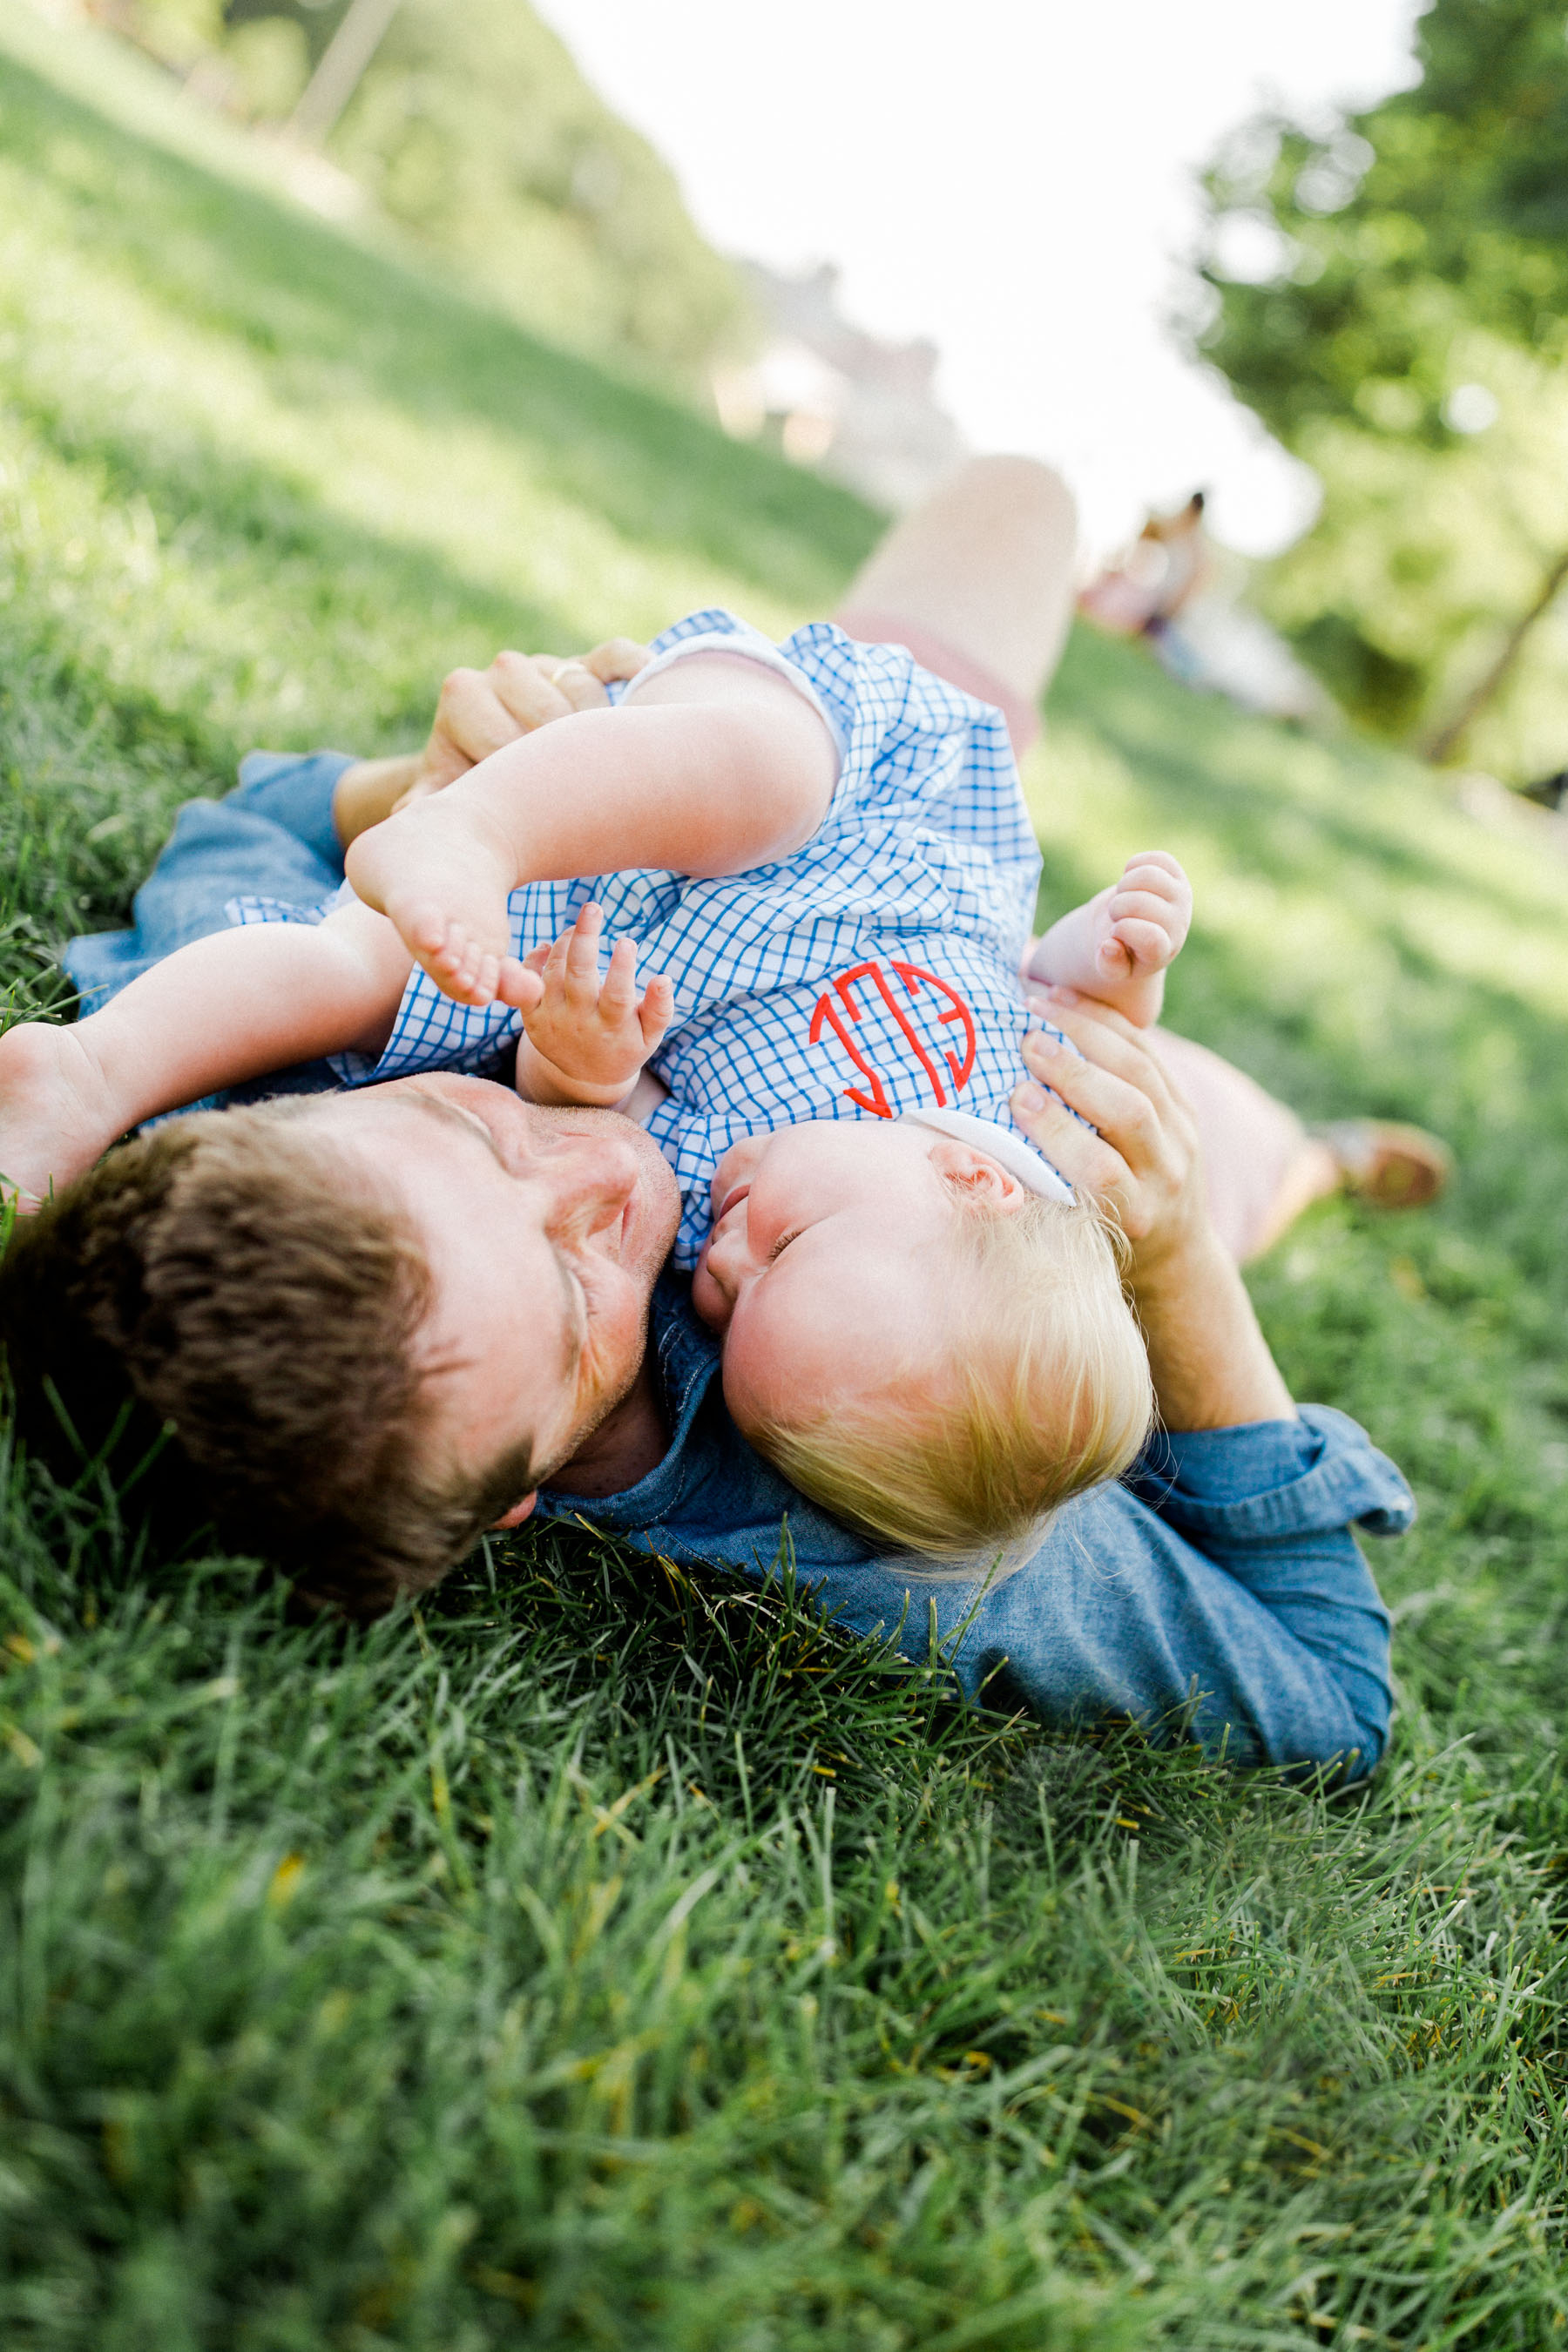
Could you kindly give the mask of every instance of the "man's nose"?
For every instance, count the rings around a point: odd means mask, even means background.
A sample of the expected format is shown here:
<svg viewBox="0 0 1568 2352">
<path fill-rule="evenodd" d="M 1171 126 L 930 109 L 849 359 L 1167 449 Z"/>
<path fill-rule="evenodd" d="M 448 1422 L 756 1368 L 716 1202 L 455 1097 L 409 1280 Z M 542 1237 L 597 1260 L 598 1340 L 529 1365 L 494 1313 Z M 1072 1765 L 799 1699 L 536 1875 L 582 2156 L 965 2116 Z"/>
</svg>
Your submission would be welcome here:
<svg viewBox="0 0 1568 2352">
<path fill-rule="evenodd" d="M 589 1235 L 618 1219 L 636 1189 L 641 1169 L 635 1150 L 615 1139 L 602 1136 L 562 1136 L 540 1157 L 539 1172 L 551 1195 L 552 1221 L 569 1223 Z"/>
<path fill-rule="evenodd" d="M 750 1253 L 745 1233 L 744 1215 L 731 1214 L 724 1225 L 713 1231 L 708 1244 L 705 1262 L 710 1275 L 719 1287 L 732 1303 L 737 1297 L 742 1280 L 750 1266 Z"/>
</svg>

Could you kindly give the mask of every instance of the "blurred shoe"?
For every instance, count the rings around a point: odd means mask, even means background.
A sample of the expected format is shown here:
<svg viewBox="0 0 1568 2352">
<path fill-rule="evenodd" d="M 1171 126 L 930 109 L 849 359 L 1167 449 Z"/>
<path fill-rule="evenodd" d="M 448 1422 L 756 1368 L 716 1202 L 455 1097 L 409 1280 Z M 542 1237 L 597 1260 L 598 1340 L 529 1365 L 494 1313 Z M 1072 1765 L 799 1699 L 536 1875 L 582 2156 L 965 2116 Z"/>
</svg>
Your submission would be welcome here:
<svg viewBox="0 0 1568 2352">
<path fill-rule="evenodd" d="M 1339 1167 L 1343 1189 L 1353 1197 L 1389 1210 L 1425 1207 L 1440 1195 L 1450 1179 L 1454 1163 L 1452 1151 L 1438 1138 L 1413 1125 L 1371 1119 L 1352 1119 L 1315 1127 L 1310 1131 L 1327 1145 Z"/>
<path fill-rule="evenodd" d="M 1552 812 L 1562 814 L 1568 808 L 1568 771 L 1564 769 L 1535 782 L 1520 787 L 1521 797 Z"/>
</svg>

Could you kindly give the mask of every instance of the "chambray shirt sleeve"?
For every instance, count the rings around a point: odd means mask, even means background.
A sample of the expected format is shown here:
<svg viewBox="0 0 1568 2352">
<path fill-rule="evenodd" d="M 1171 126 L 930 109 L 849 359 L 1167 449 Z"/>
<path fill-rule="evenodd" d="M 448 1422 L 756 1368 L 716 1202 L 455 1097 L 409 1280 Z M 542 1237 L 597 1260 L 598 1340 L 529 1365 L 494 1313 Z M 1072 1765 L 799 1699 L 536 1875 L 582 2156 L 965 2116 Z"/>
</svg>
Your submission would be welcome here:
<svg viewBox="0 0 1568 2352">
<path fill-rule="evenodd" d="M 1296 1420 L 1163 1436 L 1152 1442 L 1129 1478 L 1131 1487 L 1267 1612 L 1271 1622 L 1289 1635 L 1304 1674 L 1313 1660 L 1333 1678 L 1355 1717 L 1360 1742 L 1380 1751 L 1389 1718 L 1388 1618 L 1352 1534 L 1352 1526 L 1382 1539 L 1405 1532 L 1415 1519 L 1415 1505 L 1404 1477 L 1352 1420 L 1331 1408 L 1308 1405 Z"/>
<path fill-rule="evenodd" d="M 1349 1780 L 1363 1776 L 1380 1759 L 1389 1724 L 1388 1618 L 1351 1528 L 1359 1520 L 1393 1531 L 1414 1514 L 1404 1479 L 1345 1416 L 1309 1407 L 1300 1420 L 1167 1440 L 1130 1485 L 1104 1486 L 1075 1499 L 1054 1517 L 1039 1548 L 1013 1575 L 990 1586 L 900 1581 L 906 1628 L 928 1621 L 967 1696 L 995 1706 L 1019 1706 L 1057 1726 L 1121 1716 L 1140 1721 L 1156 1742 L 1186 1736 L 1238 1764 L 1331 1769 Z M 847 1615 L 863 1622 L 870 1590 L 846 1590 Z M 820 1587 L 825 1601 L 851 1581 L 829 1570 Z"/>
</svg>

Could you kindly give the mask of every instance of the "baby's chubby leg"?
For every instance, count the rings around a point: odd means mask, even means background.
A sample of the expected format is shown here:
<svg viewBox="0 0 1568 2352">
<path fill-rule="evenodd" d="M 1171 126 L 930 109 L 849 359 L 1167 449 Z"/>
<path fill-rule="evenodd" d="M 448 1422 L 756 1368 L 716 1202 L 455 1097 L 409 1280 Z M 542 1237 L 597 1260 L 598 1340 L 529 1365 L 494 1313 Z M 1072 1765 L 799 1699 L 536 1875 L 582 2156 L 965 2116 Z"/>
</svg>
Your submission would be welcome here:
<svg viewBox="0 0 1568 2352">
<path fill-rule="evenodd" d="M 784 682 L 754 662 L 710 650 L 654 678 L 632 708 L 583 709 L 504 746 L 435 795 L 408 803 L 356 838 L 347 853 L 347 877 L 362 900 L 391 919 L 413 956 L 449 996 L 477 1006 L 498 999 L 526 1014 L 539 1003 L 539 979 L 510 953 L 508 894 L 518 886 L 648 866 L 698 877 L 738 873 L 784 856 L 812 836 L 828 806 L 837 773 L 837 753 L 824 720 Z"/>
<path fill-rule="evenodd" d="M 1192 887 L 1176 858 L 1158 850 L 1138 853 L 1129 859 L 1120 880 L 1061 919 L 1025 953 L 1022 980 L 1072 989 L 1110 1005 L 1141 1027 L 1158 1020 L 1163 999 L 1164 971 L 1184 945 L 1192 919 Z"/>
<path fill-rule="evenodd" d="M 17 1024 L 0 1037 L 0 1187 L 28 1211 L 90 1167 L 104 1150 L 141 1121 L 216 1090 L 327 1054 L 353 1049 L 378 1052 L 392 1026 L 411 959 L 390 922 L 353 904 L 317 926 L 278 924 L 239 928 L 195 940 L 133 982 L 104 1009 L 70 1027 L 37 1023 Z"/>
</svg>

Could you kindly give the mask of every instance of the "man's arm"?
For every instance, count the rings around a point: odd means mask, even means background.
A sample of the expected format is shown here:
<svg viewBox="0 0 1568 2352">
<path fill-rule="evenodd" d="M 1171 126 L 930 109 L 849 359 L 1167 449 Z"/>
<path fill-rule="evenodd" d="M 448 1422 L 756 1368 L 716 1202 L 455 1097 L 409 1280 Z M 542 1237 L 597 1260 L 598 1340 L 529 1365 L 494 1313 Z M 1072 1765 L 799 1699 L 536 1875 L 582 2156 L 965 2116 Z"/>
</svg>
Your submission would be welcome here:
<svg viewBox="0 0 1568 2352">
<path fill-rule="evenodd" d="M 1050 1518 L 1036 1551 L 1006 1575 L 986 1556 L 966 1576 L 906 1557 L 886 1559 L 792 1488 L 741 1437 L 716 1398 L 718 1344 L 667 1297 L 656 1301 L 657 1356 L 671 1402 L 672 1437 L 652 1419 L 626 1423 L 607 1453 L 596 1434 L 544 1499 L 545 1513 L 589 1518 L 685 1565 L 730 1566 L 761 1581 L 787 1569 L 842 1632 L 881 1637 L 916 1663 L 941 1656 L 970 1698 L 1005 1710 L 1021 1706 L 1062 1730 L 1109 1717 L 1135 1717 L 1156 1742 L 1189 1736 L 1235 1763 L 1369 1770 L 1380 1753 L 1388 1721 L 1387 1618 L 1350 1528 L 1355 1520 L 1384 1535 L 1407 1525 L 1413 1506 L 1398 1473 L 1342 1415 L 1309 1407 L 1301 1417 L 1156 1441 L 1128 1481 L 1076 1496 Z M 646 1415 L 658 1383 L 643 1382 L 637 1407 Z M 626 1428 L 642 1433 L 641 1450 L 627 1445 Z"/>
</svg>

